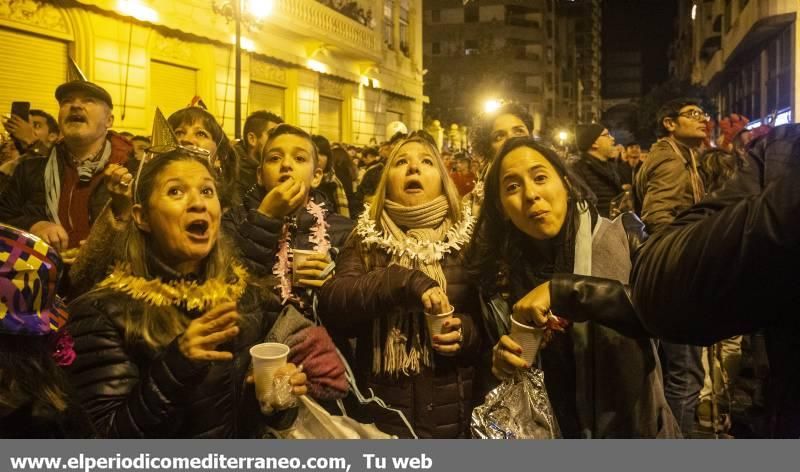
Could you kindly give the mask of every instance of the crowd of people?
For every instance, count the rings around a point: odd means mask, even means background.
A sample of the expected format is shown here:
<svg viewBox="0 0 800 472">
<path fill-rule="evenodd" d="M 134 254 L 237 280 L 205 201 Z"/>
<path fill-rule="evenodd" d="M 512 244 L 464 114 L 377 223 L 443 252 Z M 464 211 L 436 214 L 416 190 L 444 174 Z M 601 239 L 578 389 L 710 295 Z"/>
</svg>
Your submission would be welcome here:
<svg viewBox="0 0 800 472">
<path fill-rule="evenodd" d="M 739 119 L 710 145 L 709 118 L 696 100 L 680 99 L 663 104 L 655 125 L 660 138 L 646 153 L 636 141 L 620 146 L 601 123 L 578 124 L 575 130 L 577 155 L 566 158 L 532 135 L 533 120 L 524 107 L 511 103 L 475 118 L 470 151 L 444 152 L 426 132 L 401 130 L 376 147 L 361 147 L 329 142 L 263 110 L 246 117 L 241 140 L 231 142 L 211 112 L 193 105 L 165 117 L 157 110 L 150 137 L 114 132 L 113 98 L 102 87 L 80 78 L 57 87 L 58 119 L 39 110 L 6 119 L 0 173 L 0 437 L 202 438 L 261 438 L 293 426 L 297 397 L 307 395 L 326 407 L 343 400 L 354 417 L 396 437 L 469 438 L 472 411 L 496 385 L 527 369 L 539 368 L 563 438 L 688 438 L 698 421 L 721 431 L 742 355 L 742 334 L 753 346 L 764 340 L 767 423 L 764 437 L 800 437 L 798 320 L 787 309 L 797 297 L 798 197 L 795 185 L 800 127 L 747 129 Z M 291 395 L 257 398 L 249 348 L 265 340 L 289 345 L 288 363 L 278 373 Z M 507 330 L 512 313 L 516 322 L 546 330 L 546 343 L 532 366 Z M 453 313 L 440 332 L 430 333 L 425 316 Z M 364 404 L 354 399 L 354 386 L 381 399 Z"/>
</svg>

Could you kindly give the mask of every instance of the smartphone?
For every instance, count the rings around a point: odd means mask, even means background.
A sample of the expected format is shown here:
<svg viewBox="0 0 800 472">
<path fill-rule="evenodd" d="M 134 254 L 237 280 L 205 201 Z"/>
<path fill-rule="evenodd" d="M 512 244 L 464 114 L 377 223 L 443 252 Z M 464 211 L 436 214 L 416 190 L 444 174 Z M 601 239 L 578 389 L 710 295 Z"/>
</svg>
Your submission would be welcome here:
<svg viewBox="0 0 800 472">
<path fill-rule="evenodd" d="M 29 121 L 30 102 L 24 102 L 16 101 L 12 103 L 11 110 L 11 114 L 19 117 L 25 121 Z"/>
</svg>

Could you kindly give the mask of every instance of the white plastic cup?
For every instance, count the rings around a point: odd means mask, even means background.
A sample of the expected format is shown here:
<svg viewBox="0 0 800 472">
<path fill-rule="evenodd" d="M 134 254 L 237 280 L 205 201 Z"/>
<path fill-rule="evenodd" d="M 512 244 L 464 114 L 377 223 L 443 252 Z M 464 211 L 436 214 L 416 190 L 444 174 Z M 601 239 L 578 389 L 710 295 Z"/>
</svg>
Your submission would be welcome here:
<svg viewBox="0 0 800 472">
<path fill-rule="evenodd" d="M 250 353 L 253 365 L 253 373 L 255 381 L 257 398 L 262 406 L 262 410 L 269 411 L 269 406 L 265 404 L 272 394 L 274 386 L 274 375 L 275 371 L 287 364 L 287 359 L 290 349 L 287 345 L 279 343 L 273 343 L 269 342 L 255 345 L 250 348 Z"/>
<path fill-rule="evenodd" d="M 299 267 L 312 255 L 317 255 L 322 254 L 316 251 L 308 250 L 292 249 L 292 256 L 293 257 L 292 264 L 292 285 L 297 286 L 302 276 L 297 273 Z"/>
<path fill-rule="evenodd" d="M 528 365 L 532 365 L 537 355 L 544 336 L 544 329 L 523 324 L 515 320 L 512 315 L 511 320 L 511 328 L 510 337 L 521 347 L 523 351 L 520 357 L 523 358 Z"/>
<path fill-rule="evenodd" d="M 441 334 L 444 323 L 453 318 L 454 308 L 452 308 L 447 312 L 439 314 L 433 314 L 425 313 L 425 317 L 431 344 L 434 344 L 433 336 Z"/>
</svg>

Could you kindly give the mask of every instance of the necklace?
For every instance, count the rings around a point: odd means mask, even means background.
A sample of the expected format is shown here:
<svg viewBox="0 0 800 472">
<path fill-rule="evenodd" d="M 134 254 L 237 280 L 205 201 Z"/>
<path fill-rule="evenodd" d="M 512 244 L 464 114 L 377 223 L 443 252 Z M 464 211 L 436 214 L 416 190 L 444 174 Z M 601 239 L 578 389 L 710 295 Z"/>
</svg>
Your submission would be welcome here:
<svg viewBox="0 0 800 472">
<path fill-rule="evenodd" d="M 375 246 L 382 249 L 390 255 L 404 256 L 404 255 L 427 264 L 442 260 L 444 256 L 452 251 L 461 249 L 470 239 L 475 221 L 469 205 L 464 205 L 461 221 L 450 228 L 441 241 L 422 241 L 413 237 L 408 237 L 398 240 L 382 230 L 378 230 L 375 222 L 369 215 L 370 206 L 365 204 L 365 210 L 359 218 L 355 230 L 366 246 Z"/>
<path fill-rule="evenodd" d="M 278 279 L 277 291 L 279 292 L 283 303 L 293 298 L 292 284 L 293 260 L 293 252 L 291 246 L 292 239 L 297 230 L 296 216 L 287 216 L 283 224 L 274 266 L 273 273 Z M 327 229 L 330 225 L 325 221 L 326 212 L 322 205 L 310 200 L 304 209 L 315 218 L 315 222 L 310 229 L 309 236 L 309 242 L 313 244 L 313 250 L 318 253 L 327 254 L 331 247 Z"/>
<path fill-rule="evenodd" d="M 247 284 L 247 271 L 237 263 L 232 264 L 232 270 L 236 280 L 233 284 L 226 280 L 216 279 L 210 279 L 199 285 L 196 281 L 179 281 L 163 282 L 160 278 L 148 279 L 130 274 L 130 267 L 126 264 L 117 263 L 110 275 L 104 280 L 98 284 L 98 288 L 107 288 L 127 295 L 136 300 L 142 301 L 155 307 L 174 306 L 185 306 L 188 311 L 198 310 L 204 312 L 221 303 L 232 301 L 238 301 L 244 292 Z"/>
</svg>

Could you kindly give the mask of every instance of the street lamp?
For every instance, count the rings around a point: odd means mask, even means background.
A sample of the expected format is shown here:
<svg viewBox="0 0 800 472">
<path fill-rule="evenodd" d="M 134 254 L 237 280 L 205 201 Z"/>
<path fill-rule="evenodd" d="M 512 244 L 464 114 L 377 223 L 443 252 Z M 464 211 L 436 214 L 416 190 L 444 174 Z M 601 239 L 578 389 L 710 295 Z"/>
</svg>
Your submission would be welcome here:
<svg viewBox="0 0 800 472">
<path fill-rule="evenodd" d="M 271 13 L 275 0 L 222 0 L 216 1 L 212 0 L 212 8 L 214 12 L 223 16 L 229 21 L 235 21 L 235 83 L 234 134 L 236 139 L 241 138 L 241 58 L 242 43 L 241 28 L 243 23 L 249 30 L 256 27 Z"/>
<path fill-rule="evenodd" d="M 502 106 L 502 101 L 497 99 L 490 99 L 484 102 L 484 111 L 487 113 L 492 113 L 494 112 Z"/>
<path fill-rule="evenodd" d="M 566 141 L 568 136 L 567 132 L 562 130 L 558 134 L 559 139 L 562 147 L 564 146 L 564 142 Z"/>
</svg>

